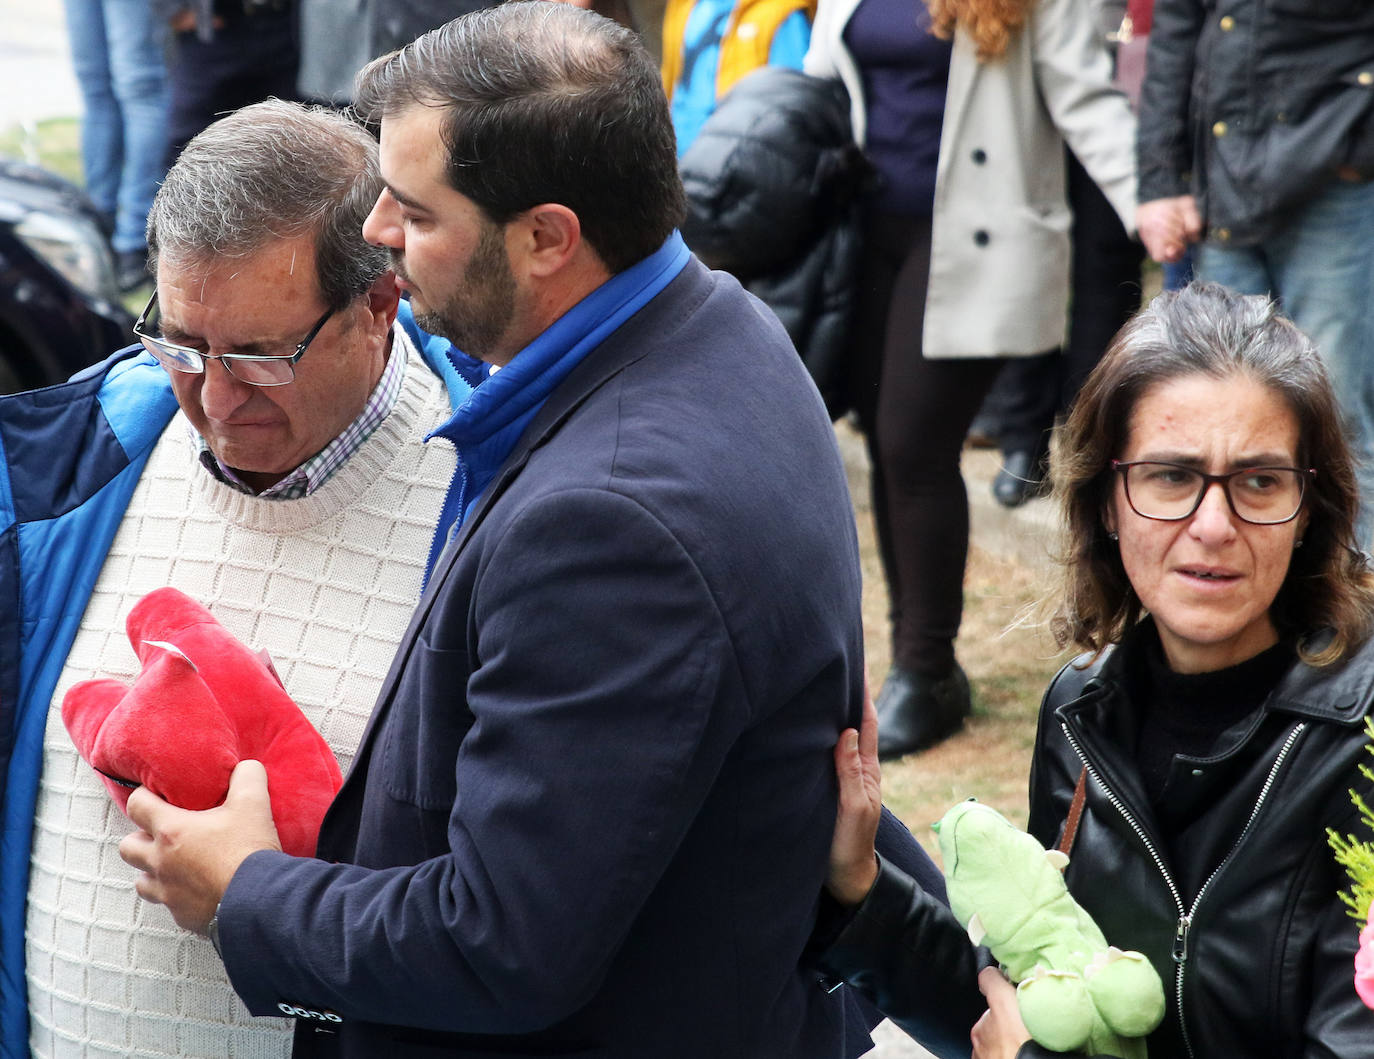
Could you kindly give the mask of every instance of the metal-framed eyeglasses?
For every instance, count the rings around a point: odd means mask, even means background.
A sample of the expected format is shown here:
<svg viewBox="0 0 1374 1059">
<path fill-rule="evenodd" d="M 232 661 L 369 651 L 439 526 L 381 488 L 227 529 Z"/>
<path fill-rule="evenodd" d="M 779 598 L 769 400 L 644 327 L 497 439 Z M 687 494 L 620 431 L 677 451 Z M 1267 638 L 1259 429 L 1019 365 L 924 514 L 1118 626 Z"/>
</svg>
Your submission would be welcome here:
<svg viewBox="0 0 1374 1059">
<path fill-rule="evenodd" d="M 1300 512 L 1307 482 L 1316 476 L 1316 470 L 1287 467 L 1249 467 L 1223 474 L 1209 474 L 1185 465 L 1159 461 L 1129 461 L 1111 460 L 1112 470 L 1121 474 L 1128 504 L 1139 516 L 1160 521 L 1180 521 L 1191 517 L 1200 506 L 1209 488 L 1214 484 L 1220 484 L 1231 511 L 1242 521 L 1256 525 L 1276 525 L 1290 522 Z"/>
<path fill-rule="evenodd" d="M 285 343 L 281 352 L 212 354 L 174 343 L 160 336 L 160 317 L 157 292 L 155 291 L 133 327 L 133 333 L 166 370 L 190 374 L 204 374 L 207 360 L 218 360 L 236 379 L 251 385 L 265 387 L 286 385 L 294 381 L 296 364 L 336 310 L 331 308 L 322 315 L 302 340 L 293 347 Z"/>
</svg>

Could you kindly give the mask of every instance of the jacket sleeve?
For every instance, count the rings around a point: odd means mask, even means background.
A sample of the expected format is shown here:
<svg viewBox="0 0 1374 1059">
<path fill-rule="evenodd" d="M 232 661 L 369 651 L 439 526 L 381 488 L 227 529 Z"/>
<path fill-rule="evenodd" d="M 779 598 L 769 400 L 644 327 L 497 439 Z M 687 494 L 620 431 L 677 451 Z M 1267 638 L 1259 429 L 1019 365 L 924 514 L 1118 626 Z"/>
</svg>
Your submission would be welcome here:
<svg viewBox="0 0 1374 1059">
<path fill-rule="evenodd" d="M 1112 82 L 1111 64 L 1105 43 L 1096 31 L 1097 21 L 1088 0 L 1040 0 L 1025 31 L 1033 34 L 1032 50 L 1037 84 L 1057 130 L 1114 207 L 1128 233 L 1135 231 L 1136 179 L 1133 149 L 1137 126 L 1126 97 Z"/>
<path fill-rule="evenodd" d="M 821 969 L 857 988 L 899 1027 L 942 1058 L 970 1055 L 969 1032 L 985 1008 L 976 980 L 978 968 L 976 950 L 946 904 L 880 855 L 880 872 L 870 893 L 819 958 Z"/>
<path fill-rule="evenodd" d="M 1199 0 L 1156 0 L 1140 101 L 1137 152 L 1140 202 L 1188 194 L 1191 189 L 1191 170 L 1202 161 L 1194 158 L 1190 116 L 1190 102 L 1194 73 L 1195 51 L 1205 11 Z"/>
<path fill-rule="evenodd" d="M 467 702 L 476 720 L 458 750 L 458 796 L 448 811 L 447 847 L 419 864 L 378 869 L 257 852 L 238 869 L 220 907 L 225 968 L 251 1012 L 271 1014 L 283 998 L 306 997 L 351 1019 L 471 1033 L 519 1033 L 543 1028 L 577 1011 L 593 996 L 632 925 L 679 849 L 755 706 L 745 688 L 741 662 L 710 589 L 683 543 L 641 505 L 601 490 L 569 490 L 534 502 L 508 522 L 484 564 L 469 606 L 481 659 L 447 705 L 441 691 L 466 667 L 445 659 L 456 649 L 418 639 L 405 665 L 425 668 L 426 712 L 438 716 Z M 813 789 L 789 792 L 789 808 L 809 842 L 823 818 L 833 819 L 833 797 L 819 758 Z M 419 758 L 397 751 L 396 770 L 372 760 L 369 784 L 404 791 L 402 769 Z M 832 720 L 826 724 L 797 737 L 833 742 Z M 817 891 L 824 868 L 823 854 L 815 862 Z"/>
</svg>

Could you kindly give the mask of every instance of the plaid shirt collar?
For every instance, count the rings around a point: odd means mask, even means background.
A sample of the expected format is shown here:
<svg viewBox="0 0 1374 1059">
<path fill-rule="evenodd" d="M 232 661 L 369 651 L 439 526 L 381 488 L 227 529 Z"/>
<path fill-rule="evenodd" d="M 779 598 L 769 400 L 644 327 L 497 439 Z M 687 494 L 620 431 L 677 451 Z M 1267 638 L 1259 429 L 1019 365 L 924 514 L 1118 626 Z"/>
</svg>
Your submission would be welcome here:
<svg viewBox="0 0 1374 1059">
<path fill-rule="evenodd" d="M 400 329 L 394 329 L 390 354 L 382 374 L 360 415 L 322 450 L 279 481 L 256 495 L 262 499 L 293 500 L 308 496 L 318 489 L 356 453 L 395 407 L 405 378 L 408 343 Z M 192 434 L 201 464 L 219 481 L 243 493 L 254 495 L 254 491 L 217 460 L 202 437 L 192 428 Z"/>
</svg>

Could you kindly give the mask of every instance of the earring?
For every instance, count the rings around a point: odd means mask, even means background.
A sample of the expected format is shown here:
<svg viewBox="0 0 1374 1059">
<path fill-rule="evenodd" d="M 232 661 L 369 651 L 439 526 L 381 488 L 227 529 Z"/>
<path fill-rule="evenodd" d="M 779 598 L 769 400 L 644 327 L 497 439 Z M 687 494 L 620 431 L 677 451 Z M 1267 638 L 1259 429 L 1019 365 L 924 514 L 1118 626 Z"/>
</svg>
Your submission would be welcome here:
<svg viewBox="0 0 1374 1059">
<path fill-rule="evenodd" d="M 1116 541 L 1120 538 L 1117 532 L 1112 531 L 1108 533 L 1108 538 L 1113 541 Z"/>
<path fill-rule="evenodd" d="M 1304 542 L 1302 538 L 1297 538 L 1293 546 L 1295 550 L 1302 547 Z"/>
</svg>

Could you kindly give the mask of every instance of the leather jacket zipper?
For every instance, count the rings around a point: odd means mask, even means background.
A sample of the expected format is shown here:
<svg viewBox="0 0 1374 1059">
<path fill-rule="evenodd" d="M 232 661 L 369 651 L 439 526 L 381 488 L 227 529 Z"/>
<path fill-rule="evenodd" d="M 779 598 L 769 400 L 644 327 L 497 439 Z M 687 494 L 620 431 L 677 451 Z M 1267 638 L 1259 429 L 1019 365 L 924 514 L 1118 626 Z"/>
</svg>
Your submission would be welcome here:
<svg viewBox="0 0 1374 1059">
<path fill-rule="evenodd" d="M 1224 867 L 1232 858 L 1254 823 L 1276 779 L 1278 772 L 1298 737 L 1307 726 L 1306 722 L 1298 722 L 1287 736 L 1274 761 L 1244 827 L 1226 855 L 1201 886 L 1190 908 L 1185 908 L 1181 895 L 1161 856 L 1143 828 L 1132 815 L 1120 798 L 1105 784 L 1101 775 L 1089 761 L 1081 745 L 1072 734 L 1067 722 L 1061 722 L 1061 730 L 1088 773 L 1105 793 L 1109 802 L 1141 841 L 1173 897 L 1178 913 L 1172 956 L 1176 966 L 1175 993 L 1180 1028 L 1186 1050 L 1191 1059 L 1196 1057 L 1184 1017 L 1183 992 L 1189 937 L 1193 917 L 1205 893 Z"/>
</svg>

